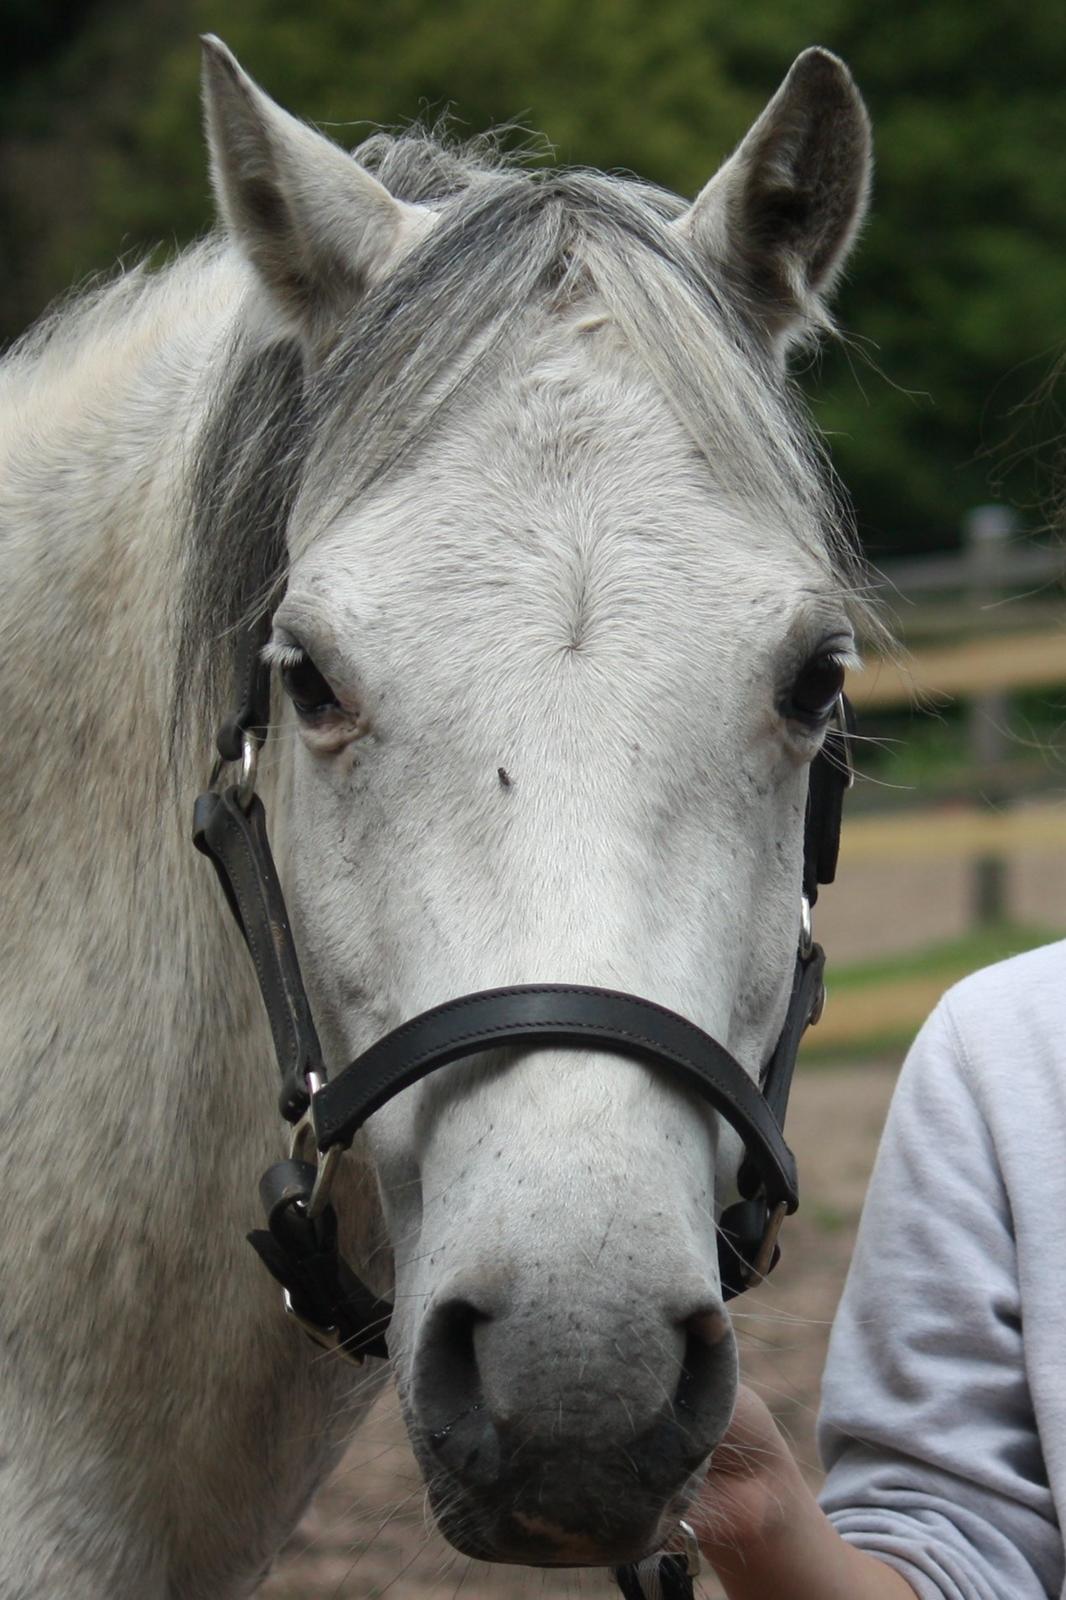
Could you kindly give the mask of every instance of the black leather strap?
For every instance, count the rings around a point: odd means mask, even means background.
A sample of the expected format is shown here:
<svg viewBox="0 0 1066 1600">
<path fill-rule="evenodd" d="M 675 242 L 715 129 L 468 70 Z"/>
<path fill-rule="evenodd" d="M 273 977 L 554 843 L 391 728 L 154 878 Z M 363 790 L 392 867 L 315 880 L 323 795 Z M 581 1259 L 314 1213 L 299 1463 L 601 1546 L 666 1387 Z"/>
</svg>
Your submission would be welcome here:
<svg viewBox="0 0 1066 1600">
<path fill-rule="evenodd" d="M 847 696 L 840 694 L 835 721 L 829 727 L 822 746 L 812 764 L 809 777 L 805 824 L 803 890 L 810 906 L 817 902 L 819 886 L 834 882 L 839 850 L 844 796 L 853 779 L 851 740 L 855 730 L 855 713 Z"/>
<path fill-rule="evenodd" d="M 817 1020 L 824 1002 L 824 978 L 825 956 L 821 946 L 814 942 L 809 951 L 798 956 L 794 973 L 789 1005 L 778 1041 L 761 1079 L 762 1094 L 777 1124 L 783 1125 L 786 1113 L 793 1075 L 801 1042 L 807 1027 Z"/>
<path fill-rule="evenodd" d="M 235 671 L 238 690 L 237 708 L 221 726 L 216 737 L 216 746 L 222 761 L 232 762 L 241 759 L 244 734 L 251 734 L 260 745 L 265 741 L 270 722 L 270 667 L 262 661 L 262 651 L 270 636 L 273 612 L 276 606 L 271 604 L 237 636 Z"/>
<path fill-rule="evenodd" d="M 419 1015 L 378 1041 L 316 1094 L 312 1111 L 319 1150 L 348 1145 L 366 1120 L 397 1093 L 436 1070 L 463 1057 L 509 1046 L 594 1048 L 637 1059 L 668 1070 L 707 1101 L 740 1133 L 747 1150 L 746 1197 L 762 1187 L 770 1207 L 784 1201 L 790 1213 L 799 1205 L 795 1160 L 763 1095 L 739 1062 L 720 1044 L 688 1020 L 652 1002 L 628 994 L 584 986 L 540 985 L 498 989 L 461 997 Z"/>
<path fill-rule="evenodd" d="M 269 1168 L 261 1180 L 260 1193 L 267 1219 L 267 1230 L 256 1230 L 247 1237 L 272 1275 L 287 1290 L 292 1311 L 320 1337 L 329 1333 L 348 1356 L 374 1355 L 387 1358 L 386 1331 L 392 1311 L 391 1304 L 380 1300 L 358 1279 L 338 1252 L 336 1215 L 329 1206 L 314 1220 L 306 1214 L 315 1178 L 316 1167 L 304 1162 L 288 1159 Z"/>
<path fill-rule="evenodd" d="M 209 791 L 199 796 L 195 804 L 193 837 L 196 847 L 211 860 L 251 955 L 271 1027 L 278 1065 L 282 1075 L 281 1112 L 286 1119 L 295 1123 L 308 1107 L 307 1074 L 312 1071 L 324 1076 L 320 1048 L 287 917 L 286 907 L 267 838 L 265 812 L 257 796 L 252 796 L 246 812 L 234 787 L 219 793 Z"/>
<path fill-rule="evenodd" d="M 396 1093 L 456 1059 L 503 1047 L 594 1047 L 665 1068 L 702 1096 L 739 1132 L 747 1151 L 737 1181 L 742 1198 L 721 1217 L 719 1258 L 724 1298 L 740 1293 L 778 1258 L 773 1242 L 780 1217 L 798 1206 L 796 1168 L 781 1131 L 800 1039 L 822 1004 L 824 956 L 817 945 L 799 952 L 787 1016 L 773 1055 L 758 1087 L 723 1046 L 679 1015 L 632 995 L 574 985 L 523 986 L 461 997 L 413 1019 L 379 1041 L 315 1095 L 313 1113 L 319 1151 L 349 1144 L 361 1125 Z M 308 1107 L 308 1073 L 324 1076 L 319 1045 L 267 836 L 264 809 L 254 795 L 245 811 L 235 788 L 200 795 L 195 808 L 194 841 L 212 863 L 253 958 L 282 1074 L 281 1114 L 295 1122 Z M 333 1333 L 342 1344 L 381 1355 L 390 1308 L 358 1280 L 336 1251 L 336 1219 L 328 1206 L 313 1223 L 306 1213 L 315 1169 L 293 1161 L 276 1164 L 264 1178 L 268 1228 L 248 1236 L 272 1273 L 287 1288 L 292 1308 L 316 1337 Z M 835 874 L 843 796 L 852 778 L 849 737 L 855 723 L 849 703 L 841 696 L 839 725 L 831 730 L 811 772 L 804 846 L 803 890 L 812 905 L 819 886 Z M 270 620 L 266 616 L 240 640 L 241 705 L 217 738 L 223 759 L 238 760 L 245 733 L 261 742 L 268 728 L 270 679 L 260 657 Z M 278 1181 L 285 1193 L 272 1199 Z"/>
<path fill-rule="evenodd" d="M 795 965 L 788 1009 L 773 1053 L 762 1074 L 760 1085 L 763 1100 L 775 1123 L 783 1128 L 800 1045 L 807 1029 L 820 1015 L 825 996 L 824 979 L 825 957 L 821 946 L 814 942 L 808 952 L 799 954 Z M 748 1165 L 750 1157 L 747 1153 L 738 1175 L 738 1187 L 742 1195 L 749 1196 L 758 1188 L 759 1170 Z"/>
</svg>

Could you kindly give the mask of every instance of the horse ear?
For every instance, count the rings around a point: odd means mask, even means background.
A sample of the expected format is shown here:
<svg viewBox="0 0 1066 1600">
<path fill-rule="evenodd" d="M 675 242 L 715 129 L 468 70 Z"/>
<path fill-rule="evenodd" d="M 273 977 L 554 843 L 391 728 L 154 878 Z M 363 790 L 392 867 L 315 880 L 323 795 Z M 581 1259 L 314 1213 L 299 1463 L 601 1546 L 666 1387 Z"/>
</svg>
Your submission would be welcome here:
<svg viewBox="0 0 1066 1600">
<path fill-rule="evenodd" d="M 227 47 L 213 35 L 203 37 L 203 99 L 214 189 L 222 218 L 284 314 L 314 343 L 320 343 L 370 283 L 383 276 L 392 262 L 432 225 L 432 212 L 400 202 L 342 149 L 277 106 L 247 75 Z"/>
<path fill-rule="evenodd" d="M 780 356 L 793 343 L 829 325 L 824 301 L 842 268 L 866 210 L 872 164 L 869 118 L 849 71 L 839 59 L 822 48 L 810 48 L 798 56 L 784 82 L 733 155 L 704 188 L 679 224 L 699 253 L 734 285 L 743 311 Z"/>
</svg>

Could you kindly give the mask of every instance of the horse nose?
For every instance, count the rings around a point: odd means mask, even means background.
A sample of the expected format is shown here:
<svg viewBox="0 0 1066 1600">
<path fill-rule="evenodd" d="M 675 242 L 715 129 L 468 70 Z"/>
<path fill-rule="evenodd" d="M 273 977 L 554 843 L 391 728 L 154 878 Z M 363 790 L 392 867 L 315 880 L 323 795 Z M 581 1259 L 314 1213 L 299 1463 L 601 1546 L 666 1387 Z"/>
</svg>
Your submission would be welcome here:
<svg viewBox="0 0 1066 1600">
<path fill-rule="evenodd" d="M 729 1316 L 720 1305 L 700 1307 L 683 1318 L 675 1327 L 684 1344 L 681 1368 L 672 1401 L 671 1413 L 687 1439 L 686 1460 L 690 1471 L 704 1462 L 719 1440 L 731 1413 L 737 1376 L 736 1348 Z M 728 1395 L 728 1410 L 723 1420 L 723 1391 Z"/>
<path fill-rule="evenodd" d="M 475 1488 L 489 1486 L 499 1478 L 501 1466 L 500 1432 L 486 1407 L 475 1342 L 476 1332 L 492 1320 L 492 1313 L 460 1296 L 440 1302 L 429 1314 L 420 1340 L 415 1375 L 415 1404 L 420 1432 L 437 1460 L 459 1480 Z"/>
<path fill-rule="evenodd" d="M 416 1348 L 412 1394 L 417 1432 L 437 1469 L 447 1475 L 453 1489 L 476 1499 L 489 1510 L 535 1502 L 539 1526 L 565 1527 L 610 1549 L 654 1535 L 658 1517 L 716 1445 L 731 1413 L 736 1381 L 736 1355 L 730 1322 L 718 1302 L 703 1297 L 685 1310 L 603 1306 L 593 1326 L 562 1309 L 455 1296 L 440 1301 L 426 1316 Z"/>
</svg>

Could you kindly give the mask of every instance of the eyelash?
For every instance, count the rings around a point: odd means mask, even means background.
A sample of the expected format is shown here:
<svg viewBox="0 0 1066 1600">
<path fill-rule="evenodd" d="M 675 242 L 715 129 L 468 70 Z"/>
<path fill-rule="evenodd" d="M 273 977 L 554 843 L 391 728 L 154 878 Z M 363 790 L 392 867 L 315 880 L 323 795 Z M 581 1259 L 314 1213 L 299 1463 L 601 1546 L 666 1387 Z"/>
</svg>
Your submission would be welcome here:
<svg viewBox="0 0 1066 1600">
<path fill-rule="evenodd" d="M 283 687 L 300 719 L 311 724 L 341 710 L 337 695 L 307 652 L 294 644 L 281 644 L 272 642 L 265 653 L 266 657 L 279 671 Z"/>
<path fill-rule="evenodd" d="M 263 650 L 263 658 L 266 663 L 280 671 L 287 667 L 296 666 L 307 658 L 307 653 L 299 646 L 295 644 L 270 641 Z"/>
</svg>

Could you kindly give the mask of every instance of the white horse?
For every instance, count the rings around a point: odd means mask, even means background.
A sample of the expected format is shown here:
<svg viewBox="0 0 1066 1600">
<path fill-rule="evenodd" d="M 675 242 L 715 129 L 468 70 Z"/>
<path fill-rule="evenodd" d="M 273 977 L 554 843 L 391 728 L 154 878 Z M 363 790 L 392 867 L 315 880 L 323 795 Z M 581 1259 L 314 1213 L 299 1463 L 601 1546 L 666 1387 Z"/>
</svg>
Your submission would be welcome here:
<svg viewBox="0 0 1066 1600">
<path fill-rule="evenodd" d="M 280 684 L 262 784 L 326 1060 L 340 1064 L 405 1017 L 456 994 L 511 982 L 584 982 L 631 990 L 679 1010 L 721 1040 L 755 1076 L 781 1027 L 796 944 L 806 776 L 853 640 L 854 586 L 832 496 L 789 397 L 784 357 L 828 322 L 824 305 L 866 205 L 868 120 L 846 69 L 823 50 L 806 51 L 738 150 L 691 205 L 626 177 L 527 171 L 483 146 L 452 150 L 417 132 L 370 138 L 353 158 L 269 101 L 218 41 L 206 41 L 204 97 L 221 232 L 155 275 L 139 271 L 61 308 L 17 345 L 2 369 L 3 886 L 0 1591 L 5 1600 L 213 1600 L 250 1593 L 373 1397 L 377 1376 L 313 1352 L 242 1236 L 257 1219 L 257 1174 L 284 1151 L 270 1044 L 249 962 L 189 836 L 189 801 L 206 776 L 212 731 L 230 702 L 232 630 L 288 574 L 268 651 Z M 399 1393 L 439 1520 L 456 1546 L 495 1561 L 608 1564 L 655 1549 L 731 1415 L 735 1346 L 719 1292 L 714 1215 L 733 1191 L 738 1145 L 691 1095 L 646 1066 L 593 1052 L 526 1051 L 507 1063 L 460 1063 L 405 1092 L 370 1121 L 337 1199 L 350 1258 L 397 1306 L 389 1340 Z M 690 1450 L 664 1463 L 653 1442 L 688 1366 Z M 482 1407 L 497 1451 L 468 1452 L 451 1424 Z"/>
</svg>

